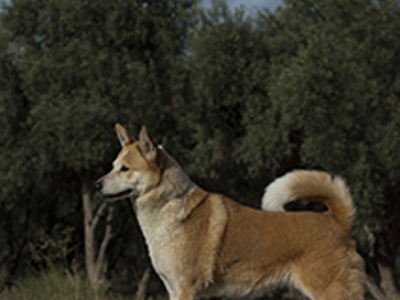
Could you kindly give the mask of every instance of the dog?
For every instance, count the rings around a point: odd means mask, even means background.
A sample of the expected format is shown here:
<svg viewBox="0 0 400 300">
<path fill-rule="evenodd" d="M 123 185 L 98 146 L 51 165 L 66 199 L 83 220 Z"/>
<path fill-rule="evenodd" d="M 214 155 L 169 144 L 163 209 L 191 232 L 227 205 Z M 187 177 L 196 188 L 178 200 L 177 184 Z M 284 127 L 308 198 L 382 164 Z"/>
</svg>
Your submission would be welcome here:
<svg viewBox="0 0 400 300">
<path fill-rule="evenodd" d="M 95 182 L 95 187 L 107 202 L 125 198 L 133 199 L 138 220 L 147 244 L 150 258 L 155 270 L 164 283 L 171 300 L 188 300 L 221 297 L 250 299 L 261 296 L 277 286 L 292 286 L 314 300 L 355 300 L 364 299 L 364 272 L 363 261 L 355 249 L 355 244 L 350 235 L 355 210 L 348 188 L 343 180 L 320 171 L 297 170 L 289 173 L 271 183 L 267 188 L 262 200 L 262 210 L 246 207 L 220 194 L 209 192 L 193 183 L 178 164 L 162 147 L 155 144 L 143 126 L 136 141 L 122 126 L 117 123 L 116 132 L 122 148 L 114 161 L 112 170 Z M 308 212 L 284 212 L 284 205 L 296 198 L 323 203 L 328 208 L 324 213 Z"/>
</svg>

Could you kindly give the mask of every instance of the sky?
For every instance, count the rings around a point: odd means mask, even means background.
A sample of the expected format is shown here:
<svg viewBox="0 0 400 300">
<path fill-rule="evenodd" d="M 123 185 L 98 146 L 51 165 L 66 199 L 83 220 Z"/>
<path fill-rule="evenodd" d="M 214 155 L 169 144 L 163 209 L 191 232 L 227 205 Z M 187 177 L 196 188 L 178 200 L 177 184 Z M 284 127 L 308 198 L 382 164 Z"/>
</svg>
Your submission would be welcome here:
<svg viewBox="0 0 400 300">
<path fill-rule="evenodd" d="M 258 10 L 264 8 L 268 8 L 272 11 L 273 11 L 277 8 L 279 4 L 282 4 L 282 0 L 225 0 L 225 1 L 231 9 L 238 7 L 242 4 L 249 10 L 251 11 Z M 203 0 L 204 6 L 208 8 L 211 4 L 212 0 Z"/>
<path fill-rule="evenodd" d="M 274 11 L 278 6 L 278 5 L 282 3 L 282 0 L 225 0 L 225 1 L 231 9 L 235 9 L 233 8 L 238 7 L 242 4 L 245 5 L 247 9 L 251 11 L 255 11 L 264 8 L 268 8 L 272 11 Z M 204 6 L 208 7 L 212 6 L 211 5 L 212 0 L 203 0 Z M 0 4 L 2 2 L 8 3 L 11 1 L 9 0 L 0 0 Z"/>
</svg>

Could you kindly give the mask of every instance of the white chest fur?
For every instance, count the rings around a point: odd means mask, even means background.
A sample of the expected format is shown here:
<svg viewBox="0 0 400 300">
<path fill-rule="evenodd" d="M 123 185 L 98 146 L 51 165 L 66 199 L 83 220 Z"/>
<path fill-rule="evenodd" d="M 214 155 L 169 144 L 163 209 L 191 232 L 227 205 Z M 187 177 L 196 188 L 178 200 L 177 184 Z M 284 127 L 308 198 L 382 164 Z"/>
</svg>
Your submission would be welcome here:
<svg viewBox="0 0 400 300">
<path fill-rule="evenodd" d="M 180 253 L 184 239 L 183 236 L 184 234 L 180 227 L 180 223 L 179 216 L 182 215 L 182 203 L 178 200 L 171 200 L 159 210 L 155 209 L 148 209 L 144 206 L 138 205 L 137 215 L 140 226 L 145 238 L 149 251 L 150 258 L 155 269 L 166 285 L 168 290 L 172 292 L 178 288 L 174 286 L 179 282 L 179 278 L 183 267 L 180 263 Z"/>
</svg>

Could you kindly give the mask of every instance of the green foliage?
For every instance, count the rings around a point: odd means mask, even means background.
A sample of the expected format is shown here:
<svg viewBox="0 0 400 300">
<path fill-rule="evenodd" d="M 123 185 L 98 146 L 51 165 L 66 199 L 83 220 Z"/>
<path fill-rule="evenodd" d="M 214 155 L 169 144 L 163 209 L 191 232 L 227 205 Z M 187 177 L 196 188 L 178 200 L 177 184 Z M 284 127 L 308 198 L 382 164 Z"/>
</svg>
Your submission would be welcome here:
<svg viewBox="0 0 400 300">
<path fill-rule="evenodd" d="M 208 186 L 240 199 L 244 193 L 248 193 L 248 182 L 244 181 L 245 173 L 236 171 L 243 169 L 242 160 L 236 158 L 235 153 L 240 146 L 238 142 L 244 131 L 243 124 L 247 122 L 243 113 L 246 109 L 257 111 L 256 103 L 265 101 L 267 92 L 264 85 L 265 79 L 268 75 L 268 52 L 264 49 L 265 43 L 263 32 L 258 29 L 255 21 L 246 15 L 244 9 L 237 9 L 233 12 L 229 11 L 225 3 L 221 1 L 214 1 L 212 7 L 208 10 L 200 10 L 198 16 L 199 21 L 188 41 L 188 49 L 190 53 L 187 59 L 189 87 L 187 93 L 188 100 L 179 107 L 180 114 L 178 119 L 179 129 L 186 138 L 179 144 L 184 146 L 183 154 L 185 170 L 201 182 L 207 181 Z M 231 176 L 235 172 L 243 176 Z"/>
<path fill-rule="evenodd" d="M 90 183 L 109 169 L 110 163 L 119 146 L 112 129 L 115 123 L 121 122 L 134 132 L 140 125 L 145 124 L 156 134 L 162 130 L 174 128 L 172 113 L 175 99 L 182 84 L 184 45 L 192 19 L 194 0 L 160 1 L 142 1 L 138 0 L 122 1 L 44 1 L 16 0 L 4 5 L 1 12 L 0 69 L 0 124 L 2 128 L 0 135 L 0 203 L 2 216 L 0 220 L 0 264 L 6 264 L 11 276 L 25 268 L 25 264 L 29 264 L 29 244 L 36 245 L 40 237 L 39 229 L 44 228 L 46 235 L 56 235 L 69 225 L 77 229 L 72 238 L 72 244 L 81 246 L 80 252 L 74 254 L 82 261 L 82 222 L 80 198 L 83 183 Z M 131 210 L 121 209 L 122 216 L 114 223 L 117 234 L 128 234 L 127 229 L 118 230 L 119 226 L 134 225 L 133 221 L 122 224 L 122 220 L 132 220 Z M 126 249 L 122 247 L 112 253 L 116 261 Z"/>
<path fill-rule="evenodd" d="M 362 229 L 365 224 L 377 235 L 375 254 L 388 265 L 398 270 L 400 204 L 398 199 L 400 171 L 400 75 L 400 19 L 399 0 L 303 0 L 287 0 L 275 13 L 265 12 L 250 17 L 243 8 L 231 12 L 223 1 L 215 1 L 209 10 L 198 8 L 195 0 L 151 1 L 48 1 L 14 0 L 1 12 L 0 51 L 0 189 L 0 264 L 7 262 L 6 269 L 13 275 L 30 264 L 28 244 L 40 241 L 39 228 L 44 228 L 46 236 L 58 236 L 68 225 L 76 228 L 70 244 L 80 245 L 82 222 L 79 201 L 82 183 L 92 181 L 106 171 L 119 147 L 112 129 L 116 122 L 124 123 L 133 134 L 143 123 L 195 180 L 209 189 L 219 191 L 258 208 L 263 188 L 277 176 L 296 168 L 318 168 L 344 177 L 349 185 L 358 209 L 354 233 L 364 254 L 368 244 Z M 144 243 L 127 203 L 114 204 L 119 218 L 112 222 L 116 235 L 113 248 L 108 251 L 110 276 L 128 277 L 146 264 Z M 82 248 L 69 255 L 82 259 Z"/>
<path fill-rule="evenodd" d="M 399 24 L 399 1 L 333 1 L 329 0 L 309 1 L 285 1 L 286 7 L 278 10 L 276 14 L 266 12 L 258 16 L 256 20 L 245 20 L 238 10 L 235 16 L 229 13 L 223 3 L 216 3 L 211 12 L 203 13 L 200 27 L 190 40 L 191 55 L 188 60 L 190 66 L 192 95 L 195 102 L 185 107 L 187 119 L 182 119 L 191 131 L 190 172 L 212 179 L 210 185 L 240 199 L 246 194 L 250 206 L 259 201 L 251 191 L 260 190 L 273 178 L 295 168 L 318 168 L 344 177 L 350 186 L 357 208 L 355 235 L 359 238 L 361 251 L 367 251 L 363 226 L 367 225 L 378 236 L 376 248 L 387 264 L 397 268 L 399 218 L 398 159 L 397 151 L 399 143 L 399 98 L 400 42 L 398 38 Z M 234 38 L 239 36 L 244 38 L 236 46 Z"/>
<path fill-rule="evenodd" d="M 17 46 L 16 55 L 20 58 L 21 82 L 30 107 L 28 121 L 30 142 L 41 155 L 39 169 L 44 171 L 60 168 L 66 166 L 79 173 L 89 170 L 95 165 L 103 162 L 110 154 L 110 134 L 104 134 L 104 125 L 108 124 L 110 129 L 117 121 L 137 126 L 143 123 L 152 123 L 156 129 L 168 118 L 168 111 L 174 92 L 177 79 L 174 72 L 179 72 L 174 66 L 182 55 L 182 45 L 185 34 L 188 13 L 184 9 L 189 9 L 193 1 L 161 1 L 146 3 L 139 1 L 116 1 L 111 4 L 107 1 L 99 1 L 92 4 L 80 1 L 59 1 L 40 4 L 29 0 L 19 0 L 13 2 L 4 15 L 3 23 L 8 30 L 12 40 Z"/>
<path fill-rule="evenodd" d="M 358 209 L 355 232 L 361 241 L 363 237 L 363 226 L 367 225 L 377 235 L 377 248 L 386 263 L 396 268 L 395 258 L 398 254 L 399 207 L 398 194 L 398 184 L 392 179 L 398 175 L 398 156 L 393 147 L 397 147 L 399 142 L 399 90 L 400 43 L 397 37 L 400 27 L 398 1 L 286 1 L 287 8 L 279 11 L 278 16 L 262 16 L 274 24 L 270 43 L 283 52 L 271 60 L 271 76 L 268 81 L 270 87 L 269 94 L 278 122 L 274 126 L 281 134 L 285 149 L 292 151 L 289 155 L 290 169 L 299 167 L 318 168 L 343 176 L 349 185 Z M 255 152 L 266 152 L 263 145 L 254 143 Z M 268 127 L 255 124 L 252 132 L 259 132 Z M 263 169 L 264 165 L 255 160 L 256 168 Z"/>
<path fill-rule="evenodd" d="M 29 247 L 32 254 L 33 260 L 37 263 L 45 263 L 47 268 L 53 268 L 59 264 L 65 268 L 67 268 L 67 257 L 70 250 L 70 245 L 69 245 L 72 240 L 72 235 L 74 228 L 70 227 L 66 227 L 61 233 L 61 238 L 56 240 L 52 238 L 42 229 L 40 231 L 40 237 L 37 245 L 29 244 Z"/>
<path fill-rule="evenodd" d="M 309 4 L 307 22 L 295 29 L 300 35 L 307 37 L 294 55 L 282 66 L 281 62 L 276 63 L 278 72 L 271 78 L 271 97 L 282 114 L 281 126 L 287 130 L 300 133 L 299 144 L 301 163 L 309 167 L 319 167 L 344 176 L 348 180 L 358 207 L 360 223 L 367 223 L 378 231 L 382 230 L 394 216 L 388 217 L 392 212 L 387 198 L 395 197 L 397 189 L 388 179 L 396 168 L 398 156 L 391 154 L 392 145 L 399 143 L 396 134 L 400 107 L 398 103 L 399 92 L 398 75 L 400 43 L 396 37 L 400 24 L 397 17 L 399 13 L 394 1 L 386 1 L 375 5 L 370 1 L 317 1 Z M 285 23 L 286 18 L 302 20 L 304 16 L 304 9 L 297 8 L 294 2 L 288 1 L 288 11 L 282 11 L 280 22 Z M 373 211 L 376 218 L 369 218 Z"/>
</svg>

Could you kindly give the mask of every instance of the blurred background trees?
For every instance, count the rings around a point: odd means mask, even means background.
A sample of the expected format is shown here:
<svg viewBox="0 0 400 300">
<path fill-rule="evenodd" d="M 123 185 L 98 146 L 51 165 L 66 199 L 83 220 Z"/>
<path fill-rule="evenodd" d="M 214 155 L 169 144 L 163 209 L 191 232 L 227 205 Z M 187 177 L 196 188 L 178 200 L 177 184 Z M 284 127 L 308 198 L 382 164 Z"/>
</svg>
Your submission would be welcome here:
<svg viewBox="0 0 400 300">
<path fill-rule="evenodd" d="M 358 209 L 354 235 L 367 266 L 369 296 L 378 299 L 398 299 L 400 268 L 400 203 L 399 199 L 400 141 L 400 2 L 396 0 L 301 0 L 287 0 L 275 12 L 263 11 L 252 15 L 243 8 L 231 12 L 224 1 L 214 1 L 210 9 L 201 9 L 201 2 L 193 0 L 125 1 L 48 1 L 14 0 L 3 7 L 0 22 L 0 239 L 0 278 L 2 287 L 14 285 L 16 279 L 30 272 L 47 268 L 46 263 L 34 259 L 34 253 L 54 251 L 41 247 L 41 229 L 52 241 L 62 240 L 65 229 L 73 227 L 64 257 L 55 256 L 55 262 L 71 270 L 74 264 L 87 269 L 88 250 L 85 246 L 84 228 L 90 223 L 90 215 L 83 216 L 84 206 L 99 223 L 91 229 L 93 261 L 98 257 L 103 239 L 110 232 L 99 272 L 115 291 L 121 285 L 135 288 L 149 264 L 141 235 L 128 200 L 112 204 L 112 216 L 91 188 L 92 182 L 108 170 L 119 147 L 112 127 L 119 121 L 135 135 L 140 125 L 145 124 L 157 142 L 161 144 L 179 161 L 194 180 L 208 189 L 224 193 L 247 205 L 258 207 L 264 187 L 277 176 L 296 168 L 322 169 L 344 177 L 349 185 Z"/>
</svg>

